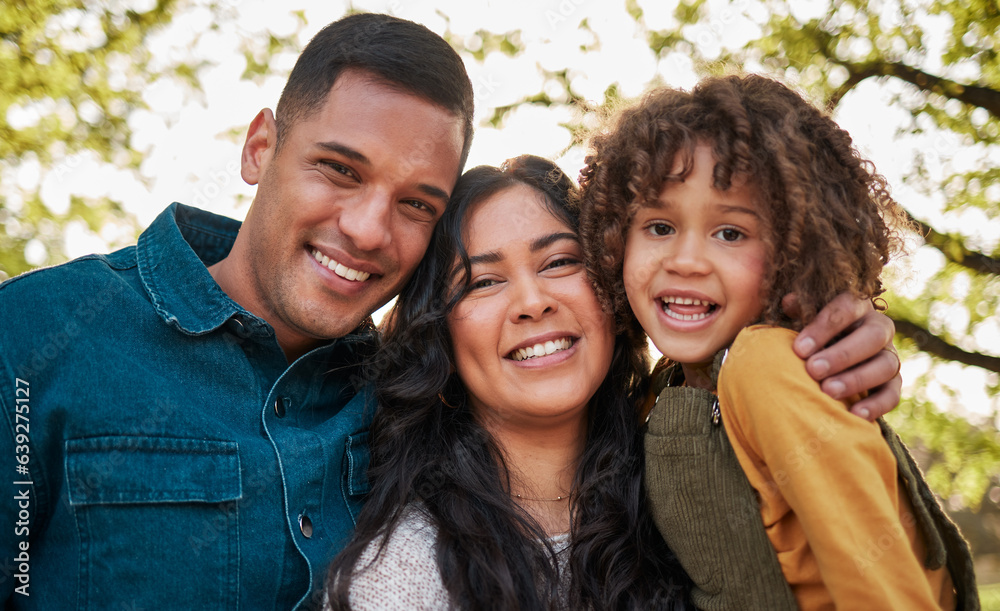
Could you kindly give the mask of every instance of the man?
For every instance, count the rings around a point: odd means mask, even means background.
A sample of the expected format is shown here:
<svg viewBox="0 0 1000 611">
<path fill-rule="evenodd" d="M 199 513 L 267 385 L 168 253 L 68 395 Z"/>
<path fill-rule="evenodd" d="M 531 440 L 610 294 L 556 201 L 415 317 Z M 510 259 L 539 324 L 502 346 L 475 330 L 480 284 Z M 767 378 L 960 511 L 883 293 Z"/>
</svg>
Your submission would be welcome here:
<svg viewBox="0 0 1000 611">
<path fill-rule="evenodd" d="M 317 35 L 298 60 L 274 115 L 265 109 L 252 122 L 243 153 L 242 177 L 259 188 L 244 225 L 174 204 L 131 247 L 107 256 L 93 256 L 13 280 L 0 289 L 0 315 L 5 322 L 3 406 L 11 434 L 20 423 L 23 437 L 2 433 L 8 467 L 15 495 L 24 493 L 24 531 L 14 534 L 21 506 L 3 501 L 4 598 L 16 608 L 200 608 L 289 609 L 309 602 L 337 545 L 349 534 L 366 487 L 365 404 L 359 390 L 358 366 L 374 337 L 368 315 L 395 295 L 421 257 L 467 155 L 472 133 L 472 89 L 461 60 L 446 42 L 422 26 L 385 16 L 359 14 L 336 22 Z"/>
<path fill-rule="evenodd" d="M 7 430 L 0 434 L 0 456 L 9 461 L 10 497 L 0 504 L 3 596 L 9 608 L 85 609 L 285 609 L 317 606 L 327 563 L 348 537 L 367 488 L 367 414 L 359 367 L 375 341 L 369 314 L 393 297 L 420 259 L 467 156 L 472 134 L 472 89 L 460 58 L 442 39 L 421 26 L 387 16 L 361 14 L 340 19 L 318 34 L 298 59 L 274 114 L 265 109 L 251 123 L 242 155 L 242 176 L 259 187 L 244 224 L 173 203 L 140 237 L 136 246 L 20 276 L 0 286 L 0 319 L 4 324 L 0 370 L 0 403 Z M 850 337 L 864 347 L 824 353 L 832 371 L 883 346 L 892 327 L 882 318 L 867 316 L 872 323 Z M 846 378 L 849 390 L 887 379 L 897 361 L 883 355 Z M 821 324 L 812 336 L 820 345 L 861 314 L 852 312 L 839 324 Z M 895 404 L 899 386 L 893 382 L 873 406 Z M 846 300 L 834 312 L 857 309 Z"/>
</svg>

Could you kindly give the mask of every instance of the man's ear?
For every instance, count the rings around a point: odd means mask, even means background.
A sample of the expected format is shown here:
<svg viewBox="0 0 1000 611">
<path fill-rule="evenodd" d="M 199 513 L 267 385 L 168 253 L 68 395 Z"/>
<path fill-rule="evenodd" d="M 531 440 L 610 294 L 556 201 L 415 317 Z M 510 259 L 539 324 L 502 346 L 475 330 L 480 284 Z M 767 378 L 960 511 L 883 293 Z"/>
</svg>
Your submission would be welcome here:
<svg viewBox="0 0 1000 611">
<path fill-rule="evenodd" d="M 250 124 L 242 151 L 241 162 L 241 176 L 247 184 L 254 185 L 258 183 L 267 165 L 274 156 L 277 136 L 276 125 L 272 111 L 266 108 L 261 110 Z"/>
</svg>

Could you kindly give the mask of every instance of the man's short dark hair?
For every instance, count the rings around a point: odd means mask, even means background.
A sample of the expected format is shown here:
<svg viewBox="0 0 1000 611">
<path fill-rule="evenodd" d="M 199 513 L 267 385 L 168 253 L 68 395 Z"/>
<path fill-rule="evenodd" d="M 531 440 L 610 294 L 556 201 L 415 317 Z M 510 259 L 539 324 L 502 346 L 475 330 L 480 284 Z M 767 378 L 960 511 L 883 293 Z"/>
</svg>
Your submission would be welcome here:
<svg viewBox="0 0 1000 611">
<path fill-rule="evenodd" d="M 472 86 L 461 58 L 447 42 L 425 26 L 384 14 L 359 13 L 350 15 L 329 24 L 314 36 L 297 60 L 278 102 L 276 113 L 278 149 L 286 132 L 295 122 L 305 119 L 322 105 L 337 79 L 345 69 L 363 70 L 386 84 L 427 99 L 457 115 L 463 121 L 464 139 L 460 168 L 464 166 L 472 140 L 474 103 Z"/>
</svg>

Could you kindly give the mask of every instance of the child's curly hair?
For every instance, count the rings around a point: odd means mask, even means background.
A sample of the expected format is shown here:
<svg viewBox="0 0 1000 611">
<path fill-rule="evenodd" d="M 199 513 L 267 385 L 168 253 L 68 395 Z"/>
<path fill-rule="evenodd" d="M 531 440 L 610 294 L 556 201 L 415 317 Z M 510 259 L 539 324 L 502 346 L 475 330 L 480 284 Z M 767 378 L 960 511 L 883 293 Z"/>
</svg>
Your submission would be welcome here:
<svg viewBox="0 0 1000 611">
<path fill-rule="evenodd" d="M 622 111 L 607 130 L 593 137 L 582 175 L 581 232 L 588 264 L 601 300 L 614 312 L 620 330 L 638 328 L 628 304 L 623 281 L 623 262 L 628 226 L 640 206 L 656 202 L 666 181 L 683 181 L 692 169 L 694 150 L 699 143 L 711 144 L 716 163 L 713 173 L 715 188 L 727 191 L 736 176 L 747 176 L 763 219 L 763 237 L 769 257 L 762 292 L 764 307 L 760 321 L 799 329 L 814 318 L 819 309 L 839 293 L 849 291 L 884 308 L 876 298 L 884 291 L 879 275 L 891 255 L 902 249 L 898 230 L 908 225 L 901 207 L 891 198 L 885 179 L 854 148 L 849 134 L 799 95 L 773 79 L 755 75 L 707 78 L 689 92 L 664 87 L 650 92 L 639 103 Z M 797 294 L 802 314 L 793 320 L 782 311 L 782 298 L 789 293 Z M 671 174 L 677 154 L 683 162 L 681 174 Z"/>
</svg>

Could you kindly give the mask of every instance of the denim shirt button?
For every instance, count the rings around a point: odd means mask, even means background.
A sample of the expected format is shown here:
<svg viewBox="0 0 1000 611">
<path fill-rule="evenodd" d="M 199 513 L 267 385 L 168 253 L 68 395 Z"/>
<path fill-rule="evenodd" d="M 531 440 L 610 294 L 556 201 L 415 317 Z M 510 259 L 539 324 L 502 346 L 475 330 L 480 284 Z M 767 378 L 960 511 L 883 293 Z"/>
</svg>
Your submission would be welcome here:
<svg viewBox="0 0 1000 611">
<path fill-rule="evenodd" d="M 311 538 L 313 533 L 313 526 L 311 520 L 308 516 L 304 514 L 300 514 L 298 519 L 300 530 L 305 538 Z"/>
<path fill-rule="evenodd" d="M 241 339 L 245 339 L 251 336 L 251 332 L 239 317 L 234 316 L 230 319 L 229 328 L 231 332 Z"/>
<path fill-rule="evenodd" d="M 285 403 L 286 399 L 282 397 L 276 397 L 274 405 L 274 409 L 275 413 L 278 418 L 284 418 L 286 411 L 286 407 Z"/>
</svg>

